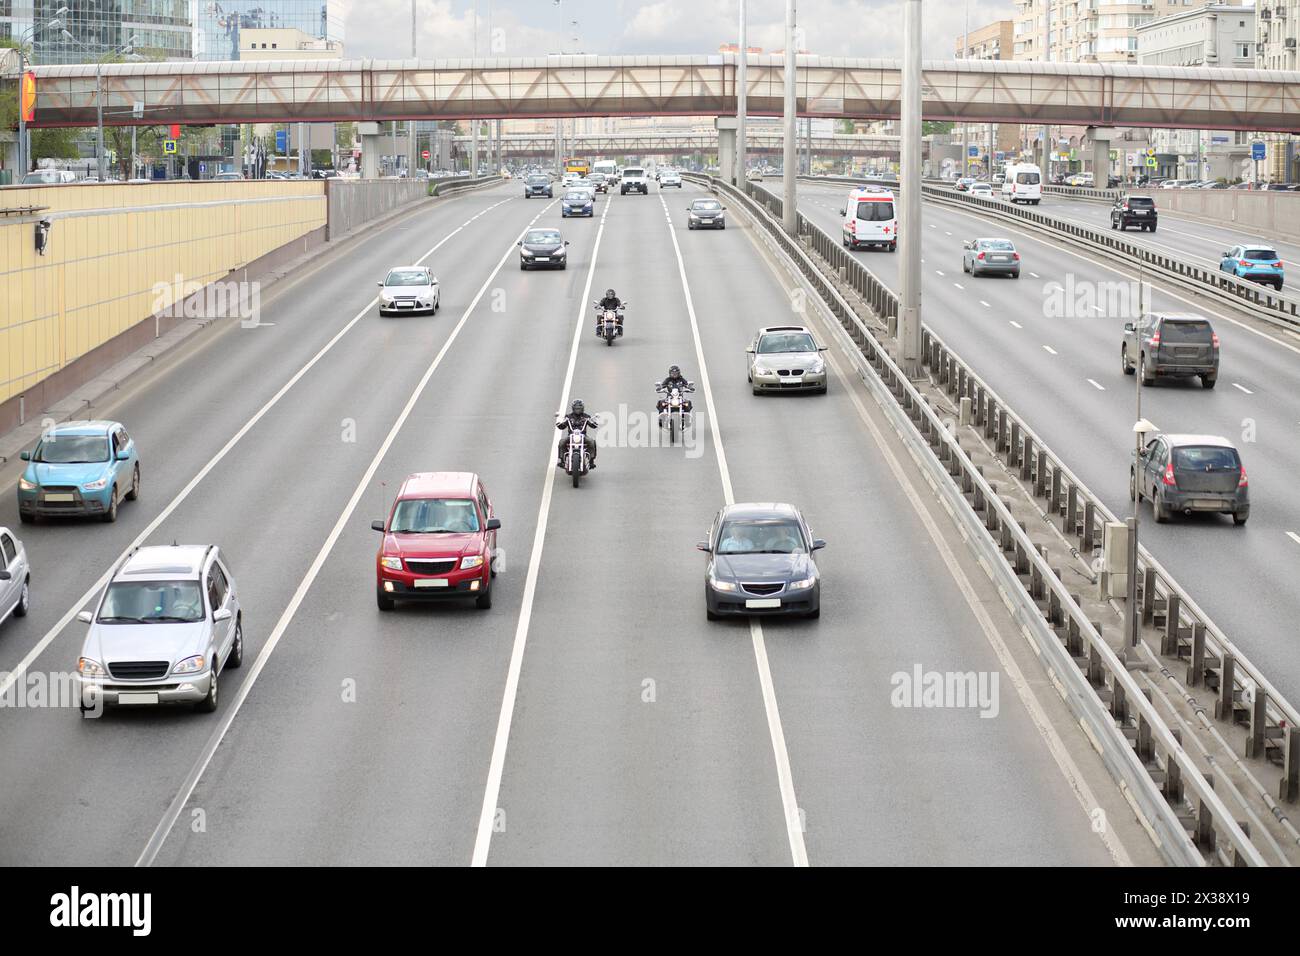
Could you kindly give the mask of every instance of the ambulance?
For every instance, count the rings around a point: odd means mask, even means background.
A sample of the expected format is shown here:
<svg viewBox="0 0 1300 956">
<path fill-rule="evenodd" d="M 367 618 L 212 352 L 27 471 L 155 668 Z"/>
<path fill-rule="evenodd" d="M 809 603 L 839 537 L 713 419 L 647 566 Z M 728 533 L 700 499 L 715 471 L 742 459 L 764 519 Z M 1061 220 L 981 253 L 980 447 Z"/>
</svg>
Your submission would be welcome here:
<svg viewBox="0 0 1300 956">
<path fill-rule="evenodd" d="M 863 247 L 882 247 L 891 252 L 896 251 L 898 232 L 895 197 L 892 192 L 882 187 L 868 187 L 855 187 L 850 193 L 845 207 L 839 211 L 843 219 L 843 245 L 851 249 Z"/>
</svg>

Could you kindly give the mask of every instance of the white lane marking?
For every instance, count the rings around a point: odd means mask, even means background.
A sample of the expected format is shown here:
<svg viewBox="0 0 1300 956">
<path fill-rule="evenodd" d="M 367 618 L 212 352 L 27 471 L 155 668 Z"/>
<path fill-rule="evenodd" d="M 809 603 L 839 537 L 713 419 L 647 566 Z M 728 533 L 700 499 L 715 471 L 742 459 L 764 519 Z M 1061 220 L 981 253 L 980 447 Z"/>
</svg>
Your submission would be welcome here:
<svg viewBox="0 0 1300 956">
<path fill-rule="evenodd" d="M 1029 274 L 1034 278 L 1040 278 L 1038 274 L 1034 272 L 1031 271 Z"/>
<path fill-rule="evenodd" d="M 198 485 L 307 372 L 311 370 L 354 326 L 369 314 L 378 301 L 376 295 L 304 365 L 245 423 L 131 542 L 100 577 L 44 635 L 14 669 L 0 680 L 0 698 L 4 695 L 74 618 L 78 611 L 107 585 L 113 571 L 132 549 L 143 543 L 189 496 Z M 413 264 L 421 264 L 463 229 L 463 224 L 445 236 Z M 491 209 L 514 199 L 510 197 L 486 208 Z"/>
<path fill-rule="evenodd" d="M 487 863 L 515 707 L 542 557 L 556 473 L 554 447 L 548 440 L 541 499 L 519 616 L 512 647 L 506 682 L 493 745 L 471 860 L 471 867 L 485 867 Z M 582 332 L 587 321 L 587 311 L 599 252 L 611 201 L 603 211 L 594 244 L 584 291 L 578 305 L 570 352 L 558 408 L 564 410 L 569 400 Z"/>
<path fill-rule="evenodd" d="M 1049 346 L 1044 344 L 1042 348 L 1050 354 L 1054 355 L 1058 354 L 1056 350 Z"/>
<path fill-rule="evenodd" d="M 1253 391 L 1239 384 L 1234 382 L 1234 387 L 1238 389 L 1244 393 L 1250 395 L 1254 394 Z"/>
<path fill-rule="evenodd" d="M 1009 320 L 1009 324 L 1018 329 L 1024 328 L 1021 324 L 1014 320 Z"/>
<path fill-rule="evenodd" d="M 1289 531 L 1285 534 L 1295 542 L 1295 543 L 1300 544 L 1300 534 L 1293 532 Z"/>
<path fill-rule="evenodd" d="M 1100 312 L 1104 312 L 1105 310 L 1104 308 L 1100 306 L 1094 305 L 1093 307 L 1096 311 Z"/>
<path fill-rule="evenodd" d="M 948 236 L 952 236 L 952 232 L 948 231 L 945 230 L 945 235 Z"/>
<path fill-rule="evenodd" d="M 1084 813 L 1091 817 L 1100 804 L 1002 638 L 986 608 L 922 500 L 909 476 L 876 424 L 870 417 L 849 376 L 840 367 L 838 359 L 829 352 L 830 364 L 844 393 L 848 394 L 881 454 L 896 479 L 896 485 L 905 494 L 947 568 L 1026 710 L 1037 732 L 1042 739 Z M 1114 863 L 1119 866 L 1132 866 L 1132 861 L 1125 847 L 1114 834 L 1112 828 L 1105 826 L 1099 836 Z M 831 320 L 822 314 L 823 321 L 829 325 Z"/>
<path fill-rule="evenodd" d="M 1105 387 L 1093 379 L 1090 378 L 1086 380 L 1093 386 L 1097 389 L 1102 391 L 1106 390 Z"/>
<path fill-rule="evenodd" d="M 937 275 L 938 275 L 942 277 L 946 274 L 942 271 L 936 269 L 935 271 Z"/>
<path fill-rule="evenodd" d="M 980 300 L 980 304 L 985 307 L 987 308 L 991 308 L 991 304 L 986 301 L 982 300 Z"/>
<path fill-rule="evenodd" d="M 928 223 L 928 227 L 933 229 L 937 228 L 935 224 L 931 223 L 929 225 Z"/>
<path fill-rule="evenodd" d="M 959 289 L 960 290 L 964 290 L 964 286 L 960 283 L 954 282 L 953 284 L 955 288 Z"/>
<path fill-rule="evenodd" d="M 477 306 L 517 246 L 512 242 L 477 292 L 429 365 L 362 476 L 346 505 L 295 591 L 230 704 L 222 713 L 218 724 L 136 862 L 136 866 L 151 866 L 205 772 L 222 741 L 316 579 L 382 462 L 442 362 Z M 553 205 L 553 201 L 545 206 L 529 224 L 533 224 Z M 527 227 L 518 234 L 523 237 Z"/>
<path fill-rule="evenodd" d="M 789 758 L 761 625 L 757 619 L 750 619 L 750 632 L 774 756 L 792 862 L 797 868 L 809 865 Z M 696 356 L 711 427 L 709 431 L 715 452 L 726 503 L 733 504 L 735 500 L 704 352 L 695 307 L 675 229 L 670 231 L 695 347 Z"/>
</svg>

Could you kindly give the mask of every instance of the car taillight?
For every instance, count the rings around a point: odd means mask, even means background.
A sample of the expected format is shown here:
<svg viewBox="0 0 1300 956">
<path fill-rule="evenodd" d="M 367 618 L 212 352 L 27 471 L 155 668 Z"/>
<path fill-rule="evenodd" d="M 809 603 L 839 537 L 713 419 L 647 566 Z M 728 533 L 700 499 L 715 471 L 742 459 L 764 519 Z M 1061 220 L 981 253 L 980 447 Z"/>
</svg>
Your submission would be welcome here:
<svg viewBox="0 0 1300 956">
<path fill-rule="evenodd" d="M 1166 486 L 1176 487 L 1176 481 L 1173 468 L 1172 461 L 1167 464 L 1162 478 L 1163 482 Z"/>
<path fill-rule="evenodd" d="M 1160 345 L 1160 333 L 1157 331 L 1152 335 L 1150 343 L 1152 346 L 1157 347 Z"/>
<path fill-rule="evenodd" d="M 1240 474 L 1238 486 L 1240 488 L 1248 487 L 1248 482 L 1246 470 L 1245 470 L 1243 465 L 1240 469 Z"/>
<path fill-rule="evenodd" d="M 1219 338 L 1216 333 L 1212 333 L 1212 347 L 1217 350 L 1220 346 L 1220 342 Z"/>
<path fill-rule="evenodd" d="M 1277 268 L 1282 268 L 1283 264 L 1280 260 L 1276 262 L 1272 263 L 1272 267 Z"/>
<path fill-rule="evenodd" d="M 1013 260 L 1015 261 L 1019 261 L 1020 259 L 1018 252 L 1013 252 Z"/>
<path fill-rule="evenodd" d="M 1248 267 L 1251 263 L 1247 260 L 1243 259 L 1238 261 L 1238 265 L 1241 267 Z"/>
<path fill-rule="evenodd" d="M 980 260 L 986 259 L 985 258 L 985 253 L 981 251 L 982 252 L 979 252 L 976 258 Z"/>
</svg>

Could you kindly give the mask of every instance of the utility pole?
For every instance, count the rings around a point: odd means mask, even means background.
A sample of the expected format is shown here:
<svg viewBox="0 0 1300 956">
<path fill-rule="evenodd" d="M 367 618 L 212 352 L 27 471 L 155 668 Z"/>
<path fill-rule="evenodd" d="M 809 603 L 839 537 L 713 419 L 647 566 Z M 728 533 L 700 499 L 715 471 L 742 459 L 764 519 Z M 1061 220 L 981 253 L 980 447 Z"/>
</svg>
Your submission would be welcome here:
<svg viewBox="0 0 1300 956">
<path fill-rule="evenodd" d="M 796 0 L 786 0 L 786 45 L 784 63 L 785 78 L 784 95 L 783 203 L 783 226 L 788 235 L 797 236 L 796 179 L 797 170 L 796 63 Z"/>
<path fill-rule="evenodd" d="M 416 138 L 416 124 L 414 120 L 408 120 L 408 166 L 407 173 L 408 177 L 413 177 L 418 155 Z M 411 0 L 411 57 L 414 62 L 417 58 L 416 15 L 416 0 Z"/>
<path fill-rule="evenodd" d="M 1052 51 L 1051 28 L 1052 0 L 1045 0 L 1044 8 L 1045 40 L 1043 62 L 1052 62 Z M 1051 134 L 1050 125 L 1044 124 L 1042 131 L 1042 173 L 1044 177 L 1050 177 Z"/>
<path fill-rule="evenodd" d="M 736 157 L 734 173 L 734 182 L 741 190 L 745 188 L 747 159 L 746 154 L 747 72 L 747 0 L 739 0 L 739 44 L 736 86 L 737 94 L 737 124 Z"/>
<path fill-rule="evenodd" d="M 471 120 L 470 177 L 476 177 L 478 172 L 479 122 L 476 118 Z M 473 9 L 473 48 L 475 61 L 478 55 L 478 1 L 474 0 Z"/>
<path fill-rule="evenodd" d="M 969 123 L 963 120 L 962 127 L 962 160 L 961 177 L 966 177 L 969 173 L 970 166 L 969 155 Z M 967 62 L 970 54 L 969 37 L 969 0 L 964 3 L 965 17 L 963 36 L 962 61 Z"/>
<path fill-rule="evenodd" d="M 902 250 L 902 263 L 899 334 L 904 374 L 915 378 L 921 371 L 921 139 L 922 128 L 921 63 L 921 0 L 904 0 L 904 49 L 900 117 L 900 197 L 903 215 L 899 218 Z"/>
</svg>

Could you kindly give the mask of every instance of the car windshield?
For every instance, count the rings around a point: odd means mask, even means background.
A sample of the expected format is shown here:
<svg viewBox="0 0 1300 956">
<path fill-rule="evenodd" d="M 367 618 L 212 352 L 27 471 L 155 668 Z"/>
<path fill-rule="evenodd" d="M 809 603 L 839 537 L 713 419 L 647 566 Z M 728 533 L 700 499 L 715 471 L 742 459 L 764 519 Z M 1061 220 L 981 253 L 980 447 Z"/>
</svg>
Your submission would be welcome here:
<svg viewBox="0 0 1300 956">
<path fill-rule="evenodd" d="M 587 201 L 589 197 L 586 193 L 579 191 L 573 191 L 566 194 L 564 198 L 567 201 Z"/>
<path fill-rule="evenodd" d="M 983 250 L 1006 251 L 1014 251 L 1014 245 L 1010 240 L 996 239 L 990 240 L 979 240 L 978 244 L 978 248 Z"/>
<path fill-rule="evenodd" d="M 1255 248 L 1245 250 L 1244 257 L 1249 260 L 1256 261 L 1278 261 L 1279 257 L 1275 250 L 1259 248 Z"/>
<path fill-rule="evenodd" d="M 479 521 L 473 500 L 456 498 L 432 498 L 428 499 L 405 499 L 398 502 L 390 524 L 390 533 L 470 533 L 479 531 Z"/>
<path fill-rule="evenodd" d="M 859 201 L 857 205 L 856 218 L 861 221 L 872 221 L 876 222 L 889 221 L 894 218 L 894 208 L 892 200 L 873 200 L 871 201 Z"/>
<path fill-rule="evenodd" d="M 173 580 L 169 581 L 117 581 L 110 584 L 96 621 L 109 624 L 166 623 L 181 623 L 202 621 L 204 616 L 204 606 L 199 582 L 194 580 Z"/>
<path fill-rule="evenodd" d="M 426 273 L 420 270 L 395 270 L 389 273 L 385 281 L 385 286 L 411 286 L 428 284 L 428 277 Z"/>
<path fill-rule="evenodd" d="M 1212 330 L 1208 321 L 1202 320 L 1167 320 L 1162 323 L 1161 332 L 1162 342 L 1175 343 L 1209 343 L 1212 337 Z"/>
<path fill-rule="evenodd" d="M 721 208 L 721 204 L 716 200 L 697 200 L 693 202 L 692 207 L 697 210 L 717 210 Z"/>
<path fill-rule="evenodd" d="M 808 552 L 798 522 L 785 518 L 773 519 L 735 519 L 724 522 L 718 540 L 717 553 L 725 555 L 746 554 L 800 554 Z"/>
<path fill-rule="evenodd" d="M 624 170 L 624 176 L 643 176 L 644 170 L 640 168 L 628 168 Z"/>
<path fill-rule="evenodd" d="M 545 185 L 549 182 L 546 177 L 538 175 L 528 177 L 528 183 L 531 185 Z"/>
<path fill-rule="evenodd" d="M 805 332 L 767 334 L 761 337 L 757 351 L 761 354 L 806 352 L 811 352 L 817 350 L 814 340 L 810 334 Z"/>
<path fill-rule="evenodd" d="M 105 435 L 56 435 L 41 440 L 32 459 L 37 462 L 54 463 L 80 463 L 103 462 L 109 460 L 109 443 Z"/>
<path fill-rule="evenodd" d="M 603 173 L 592 173 L 588 178 L 590 182 L 595 183 L 600 183 L 604 182 L 605 176 Z"/>
<path fill-rule="evenodd" d="M 23 184 L 58 184 L 64 182 L 60 173 L 55 171 L 38 171 L 26 174 L 22 180 Z"/>
<path fill-rule="evenodd" d="M 1016 182 L 1019 184 L 1036 184 L 1040 183 L 1040 175 L 1036 172 L 1020 172 L 1016 174 Z"/>
<path fill-rule="evenodd" d="M 530 230 L 525 237 L 525 244 L 533 245 L 556 244 L 560 242 L 560 235 L 557 231 L 549 230 Z"/>
<path fill-rule="evenodd" d="M 1176 470 L 1207 471 L 1236 471 L 1240 469 L 1240 461 L 1234 448 L 1219 446 L 1185 446 L 1173 449 L 1173 463 Z"/>
</svg>

